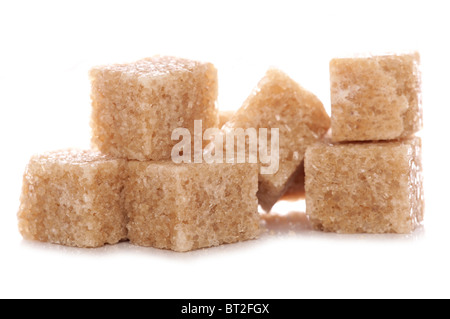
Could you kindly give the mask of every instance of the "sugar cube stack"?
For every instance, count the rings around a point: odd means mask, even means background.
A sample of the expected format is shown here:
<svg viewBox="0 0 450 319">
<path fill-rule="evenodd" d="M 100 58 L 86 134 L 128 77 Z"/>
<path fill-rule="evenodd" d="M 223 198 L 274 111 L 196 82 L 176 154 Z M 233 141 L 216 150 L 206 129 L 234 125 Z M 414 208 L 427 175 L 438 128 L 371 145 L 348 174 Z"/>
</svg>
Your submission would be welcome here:
<svg viewBox="0 0 450 319">
<path fill-rule="evenodd" d="M 170 57 L 153 57 L 132 63 L 101 66 L 93 68 L 90 73 L 92 88 L 92 142 L 94 147 L 101 151 L 75 151 L 55 152 L 33 157 L 26 170 L 20 208 L 18 214 L 20 231 L 24 238 L 78 247 L 98 247 L 128 239 L 134 244 L 181 251 L 185 251 L 256 238 L 259 234 L 259 216 L 257 206 L 258 174 L 256 165 L 249 164 L 229 165 L 189 164 L 175 164 L 170 161 L 172 148 L 178 141 L 172 141 L 172 131 L 178 128 L 187 128 L 194 140 L 198 133 L 194 129 L 194 121 L 202 120 L 202 134 L 207 128 L 217 127 L 219 119 L 216 107 L 217 91 L 217 72 L 212 64 Z"/>
<path fill-rule="evenodd" d="M 411 54 L 375 56 L 360 58 L 332 59 L 330 66 L 332 113 L 331 119 L 332 127 L 331 141 L 320 143 L 308 149 L 305 161 L 307 214 L 314 227 L 321 230 L 342 233 L 410 233 L 423 221 L 424 207 L 422 167 L 421 160 L 421 139 L 412 135 L 422 128 L 422 117 L 419 63 L 420 59 L 418 53 Z"/>
<path fill-rule="evenodd" d="M 316 230 L 342 233 L 411 233 L 424 219 L 424 203 L 421 152 L 421 139 L 414 135 L 422 128 L 421 83 L 418 53 L 334 59 L 330 63 L 332 116 L 331 120 L 319 99 L 280 70 L 270 69 L 237 112 L 218 112 L 216 105 L 218 90 L 217 71 L 212 64 L 171 57 L 157 56 L 126 64 L 117 64 L 95 67 L 90 71 L 92 107 L 91 125 L 93 150 L 48 152 L 32 157 L 25 171 L 18 218 L 20 234 L 26 239 L 84 248 L 93 248 L 128 240 L 135 245 L 183 252 L 253 239 L 261 235 L 258 205 L 268 213 L 278 200 L 306 197 L 307 216 Z M 261 138 L 258 142 L 259 162 L 253 163 L 230 163 L 228 158 L 221 164 L 184 162 L 177 164 L 170 159 L 177 141 L 172 139 L 172 132 L 179 127 L 192 136 L 189 144 L 195 148 L 195 143 L 208 128 L 218 128 L 223 136 L 238 129 L 268 130 L 268 156 L 272 153 L 278 170 L 272 173 L 264 173 L 267 164 L 261 160 Z M 272 129 L 278 130 L 279 140 L 271 145 Z M 198 119 L 202 122 L 201 130 L 195 130 Z M 331 136 L 326 135 L 331 126 Z"/>
</svg>

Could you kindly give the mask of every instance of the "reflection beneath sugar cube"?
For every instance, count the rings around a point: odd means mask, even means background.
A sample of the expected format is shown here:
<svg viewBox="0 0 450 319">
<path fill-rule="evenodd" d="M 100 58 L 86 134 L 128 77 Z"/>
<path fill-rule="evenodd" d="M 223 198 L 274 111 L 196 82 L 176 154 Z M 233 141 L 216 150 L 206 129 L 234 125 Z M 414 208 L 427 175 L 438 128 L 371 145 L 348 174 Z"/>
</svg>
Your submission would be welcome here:
<svg viewBox="0 0 450 319">
<path fill-rule="evenodd" d="M 306 212 L 305 200 L 300 200 L 296 202 L 280 201 L 274 207 L 272 213 L 266 214 L 260 211 L 261 215 L 263 232 L 261 237 L 272 236 L 279 236 L 277 237 L 290 236 L 305 237 L 315 239 L 320 239 L 334 241 L 343 241 L 356 242 L 360 241 L 381 242 L 397 242 L 402 241 L 409 242 L 419 240 L 425 237 L 425 227 L 422 225 L 418 226 L 415 231 L 410 234 L 340 234 L 328 232 L 324 232 L 315 230 L 309 221 Z"/>
</svg>

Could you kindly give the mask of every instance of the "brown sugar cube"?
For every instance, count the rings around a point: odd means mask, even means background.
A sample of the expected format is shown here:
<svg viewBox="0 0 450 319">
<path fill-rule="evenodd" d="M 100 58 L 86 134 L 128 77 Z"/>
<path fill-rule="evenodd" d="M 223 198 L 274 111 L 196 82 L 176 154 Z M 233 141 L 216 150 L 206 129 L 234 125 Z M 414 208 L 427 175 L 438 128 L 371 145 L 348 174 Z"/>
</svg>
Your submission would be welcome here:
<svg viewBox="0 0 450 319">
<path fill-rule="evenodd" d="M 303 199 L 305 199 L 305 176 L 304 165 L 303 162 L 295 174 L 295 176 L 292 183 L 284 195 L 281 199 L 283 200 L 290 201 L 295 201 Z"/>
<path fill-rule="evenodd" d="M 26 239 L 78 247 L 99 247 L 108 244 L 114 244 L 126 238 L 126 218 L 121 200 L 121 191 L 123 187 L 122 176 L 125 170 L 125 161 L 110 158 L 93 151 L 62 151 L 42 154 L 32 157 L 27 167 L 24 175 L 20 209 L 18 214 L 20 234 Z"/>
<path fill-rule="evenodd" d="M 231 119 L 224 127 L 224 132 L 236 128 L 256 128 L 267 128 L 270 132 L 271 128 L 279 128 L 279 170 L 274 174 L 260 174 L 258 195 L 259 203 L 264 210 L 268 212 L 273 206 L 284 194 L 295 178 L 295 174 L 303 161 L 306 148 L 319 140 L 328 130 L 330 126 L 330 119 L 319 99 L 314 95 L 303 88 L 281 71 L 274 69 L 270 69 L 259 83 L 257 87 Z M 268 145 L 270 146 L 270 133 Z"/>
<path fill-rule="evenodd" d="M 411 54 L 376 56 L 361 58 L 345 58 L 333 59 L 330 64 L 332 123 L 332 141 L 360 141 L 397 139 L 409 137 L 422 128 L 421 81 L 419 68 L 420 58 L 418 53 Z"/>
<path fill-rule="evenodd" d="M 229 121 L 235 113 L 235 111 L 219 111 L 219 123 L 218 127 L 220 128 L 224 127 L 222 126 Z"/>
<path fill-rule="evenodd" d="M 165 162 L 137 162 L 133 161 L 128 163 L 129 178 L 125 186 L 125 204 L 129 219 L 128 230 L 131 243 L 138 245 L 184 252 L 197 249 L 252 239 L 259 237 L 259 219 L 257 197 L 258 174 L 256 165 L 244 164 L 176 164 L 169 161 Z"/>
<path fill-rule="evenodd" d="M 217 71 L 212 64 L 171 57 L 154 57 L 141 60 L 134 63 L 102 66 L 93 68 L 90 72 L 92 87 L 91 99 L 93 109 L 91 123 L 93 134 L 92 143 L 103 153 L 116 157 L 139 160 L 153 160 L 170 159 L 172 147 L 178 142 L 171 139 L 172 131 L 177 128 L 187 128 L 194 136 L 194 120 L 202 120 L 203 132 L 210 127 L 216 127 L 218 118 L 215 104 L 218 92 Z"/>
<path fill-rule="evenodd" d="M 403 141 L 398 141 L 371 143 L 353 143 L 336 145 L 323 143 L 308 148 L 305 160 L 306 184 L 306 209 L 310 220 L 316 229 L 330 232 L 347 233 L 410 233 L 423 221 L 424 205 L 420 138 L 417 137 Z"/>
</svg>

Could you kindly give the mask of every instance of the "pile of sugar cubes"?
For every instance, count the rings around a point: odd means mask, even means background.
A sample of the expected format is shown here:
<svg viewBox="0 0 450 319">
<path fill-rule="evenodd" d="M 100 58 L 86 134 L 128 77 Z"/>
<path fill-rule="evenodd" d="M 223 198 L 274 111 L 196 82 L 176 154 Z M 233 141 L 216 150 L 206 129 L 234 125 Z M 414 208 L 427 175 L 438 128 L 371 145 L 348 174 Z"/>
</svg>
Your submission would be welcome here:
<svg viewBox="0 0 450 319">
<path fill-rule="evenodd" d="M 279 70 L 270 69 L 237 112 L 218 112 L 216 105 L 218 90 L 217 71 L 212 64 L 178 58 L 157 56 L 132 63 L 94 67 L 90 72 L 92 87 L 92 150 L 79 151 L 71 150 L 44 153 L 32 157 L 25 171 L 19 213 L 19 230 L 25 239 L 34 240 L 78 247 L 99 247 L 128 240 L 133 244 L 182 252 L 258 238 L 261 232 L 259 206 L 268 213 L 280 199 L 297 199 L 306 195 L 307 216 L 317 230 L 345 233 L 411 233 L 423 220 L 423 190 L 420 138 L 412 136 L 422 128 L 419 54 L 407 54 L 335 59 L 330 62 L 332 114 L 331 120 L 319 99 Z M 215 126 L 223 129 L 279 128 L 279 168 L 275 174 L 261 174 L 261 163 L 183 163 L 175 164 L 171 156 L 177 141 L 172 139 L 172 134 L 178 127 L 190 131 L 193 146 L 196 136 Z M 194 123 L 202 120 L 201 132 L 195 129 Z"/>
</svg>

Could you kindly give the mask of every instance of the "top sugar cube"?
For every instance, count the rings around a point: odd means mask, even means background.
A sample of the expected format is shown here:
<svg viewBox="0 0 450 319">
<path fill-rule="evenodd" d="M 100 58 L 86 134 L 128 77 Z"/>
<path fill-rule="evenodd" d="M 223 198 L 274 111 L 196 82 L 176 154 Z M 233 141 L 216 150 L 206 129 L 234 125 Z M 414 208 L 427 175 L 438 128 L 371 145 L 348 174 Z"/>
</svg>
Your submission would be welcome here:
<svg viewBox="0 0 450 319">
<path fill-rule="evenodd" d="M 203 63 L 179 58 L 158 56 L 141 60 L 130 64 L 118 64 L 95 67 L 90 72 L 92 87 L 91 95 L 93 108 L 91 123 L 93 131 L 92 141 L 94 146 L 104 153 L 112 156 L 136 160 L 157 160 L 170 159 L 172 147 L 179 142 L 171 140 L 172 131 L 180 127 L 189 129 L 192 135 L 194 134 L 194 120 L 202 120 L 203 131 L 210 127 L 216 127 L 218 119 L 216 105 L 218 92 L 217 71 L 211 63 Z"/>
<path fill-rule="evenodd" d="M 332 114 L 331 118 L 332 124 L 332 138 L 334 142 L 345 141 L 363 141 L 388 140 L 409 137 L 422 128 L 421 81 L 419 68 L 420 58 L 418 53 L 410 54 L 376 56 L 361 58 L 343 58 L 333 59 L 330 64 L 331 98 Z"/>
</svg>

